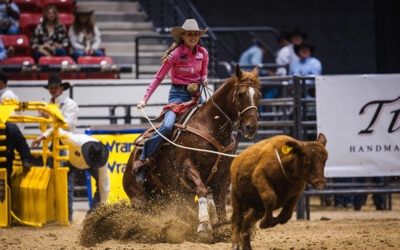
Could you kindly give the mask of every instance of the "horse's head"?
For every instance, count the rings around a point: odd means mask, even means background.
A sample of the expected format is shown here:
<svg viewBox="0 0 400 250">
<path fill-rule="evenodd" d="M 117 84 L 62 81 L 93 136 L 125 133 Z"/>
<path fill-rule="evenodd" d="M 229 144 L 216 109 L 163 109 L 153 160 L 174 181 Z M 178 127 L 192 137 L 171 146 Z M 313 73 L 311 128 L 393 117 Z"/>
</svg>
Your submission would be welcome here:
<svg viewBox="0 0 400 250">
<path fill-rule="evenodd" d="M 260 89 L 261 86 L 258 77 L 258 67 L 255 67 L 252 72 L 247 72 L 241 71 L 239 65 L 236 65 L 235 71 L 236 79 L 234 86 L 233 101 L 236 105 L 238 112 L 238 117 L 243 135 L 248 139 L 252 139 L 255 135 L 257 131 L 258 127 L 257 117 L 258 113 L 259 100 L 261 96 Z"/>
</svg>

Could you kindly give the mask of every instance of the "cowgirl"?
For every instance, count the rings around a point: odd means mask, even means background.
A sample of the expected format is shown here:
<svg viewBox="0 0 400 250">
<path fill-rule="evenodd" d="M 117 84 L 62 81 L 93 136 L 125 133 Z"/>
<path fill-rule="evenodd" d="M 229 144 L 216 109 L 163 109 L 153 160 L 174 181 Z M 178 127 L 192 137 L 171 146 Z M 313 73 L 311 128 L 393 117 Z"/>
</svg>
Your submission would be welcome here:
<svg viewBox="0 0 400 250">
<path fill-rule="evenodd" d="M 208 28 L 204 30 L 200 30 L 195 19 L 187 19 L 181 27 L 175 27 L 171 30 L 171 34 L 175 41 L 166 51 L 161 59 L 162 65 L 151 84 L 149 86 L 142 100 L 137 104 L 137 108 L 144 108 L 149 98 L 164 78 L 166 74 L 170 71 L 170 77 L 173 83 L 169 95 L 168 103 L 180 103 L 190 101 L 195 94 L 198 95 L 198 90 L 201 83 L 207 85 L 207 76 L 208 54 L 207 50 L 199 45 L 199 38 L 204 35 Z M 147 140 L 144 144 L 140 160 L 134 161 L 133 165 L 133 169 L 139 169 L 135 179 L 140 183 L 144 183 L 148 167 L 149 158 L 155 155 L 159 147 L 164 139 L 156 132 L 152 137 Z M 177 116 L 178 115 L 169 109 L 165 114 L 164 120 L 162 125 L 159 129 L 160 133 L 167 137 L 171 134 Z"/>
</svg>

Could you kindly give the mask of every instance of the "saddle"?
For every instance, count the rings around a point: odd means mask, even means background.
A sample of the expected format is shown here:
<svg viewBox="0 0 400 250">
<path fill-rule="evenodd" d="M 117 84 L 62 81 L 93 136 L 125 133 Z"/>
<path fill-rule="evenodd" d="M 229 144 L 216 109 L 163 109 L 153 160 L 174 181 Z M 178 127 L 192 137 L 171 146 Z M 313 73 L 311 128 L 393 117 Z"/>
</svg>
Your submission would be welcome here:
<svg viewBox="0 0 400 250">
<path fill-rule="evenodd" d="M 176 125 L 182 125 L 186 123 L 197 110 L 197 106 L 196 105 L 192 105 L 184 111 L 176 120 L 173 131 L 171 137 L 173 142 L 174 141 L 178 138 L 180 134 L 180 130 L 179 127 L 181 127 Z M 155 131 L 152 126 L 138 137 L 136 139 L 134 142 L 135 147 L 139 148 L 139 149 L 143 148 L 144 143 L 157 131 Z M 157 130 L 162 124 L 162 122 L 156 124 L 155 127 Z M 168 145 L 171 143 L 165 142 L 161 145 Z"/>
</svg>

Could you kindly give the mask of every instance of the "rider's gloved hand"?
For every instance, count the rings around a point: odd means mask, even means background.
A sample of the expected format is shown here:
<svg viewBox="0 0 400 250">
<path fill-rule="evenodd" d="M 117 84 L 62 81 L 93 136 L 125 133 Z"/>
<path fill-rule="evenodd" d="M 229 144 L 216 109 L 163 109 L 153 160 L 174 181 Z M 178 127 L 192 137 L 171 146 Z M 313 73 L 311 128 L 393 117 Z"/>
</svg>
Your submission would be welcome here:
<svg viewBox="0 0 400 250">
<path fill-rule="evenodd" d="M 208 86 L 208 82 L 206 78 L 202 78 L 201 80 L 201 84 L 205 87 Z"/>
<path fill-rule="evenodd" d="M 137 108 L 139 109 L 140 108 L 144 108 L 146 105 L 146 100 L 143 99 L 137 103 Z"/>
</svg>

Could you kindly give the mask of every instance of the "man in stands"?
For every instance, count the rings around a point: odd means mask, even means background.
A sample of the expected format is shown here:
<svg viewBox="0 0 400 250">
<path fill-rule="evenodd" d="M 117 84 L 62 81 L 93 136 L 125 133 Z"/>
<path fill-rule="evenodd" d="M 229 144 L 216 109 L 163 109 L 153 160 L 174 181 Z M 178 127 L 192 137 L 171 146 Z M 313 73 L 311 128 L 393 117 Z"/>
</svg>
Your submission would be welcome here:
<svg viewBox="0 0 400 250">
<path fill-rule="evenodd" d="M 306 39 L 307 35 L 307 34 L 303 32 L 298 29 L 296 29 L 291 33 L 290 37 L 290 41 L 291 43 L 283 47 L 277 52 L 276 63 L 280 65 L 289 65 L 294 62 L 297 62 L 299 59 L 298 55 L 295 53 L 294 46 L 299 45 Z M 283 68 L 278 68 L 276 72 L 276 75 L 280 76 L 287 75 L 288 73 L 286 69 L 287 68 L 281 67 Z"/>
<path fill-rule="evenodd" d="M 12 0 L 0 0 L 0 34 L 20 34 L 19 25 L 18 21 L 20 16 L 20 11 L 18 7 L 15 3 L 12 3 Z"/>
<path fill-rule="evenodd" d="M 19 101 L 19 99 L 17 95 L 7 86 L 8 78 L 6 74 L 3 70 L 0 69 L 0 102 L 5 100 L 6 99 L 10 100 L 12 99 L 18 101 Z M 1 56 L 1 51 L 0 54 Z"/>
</svg>

